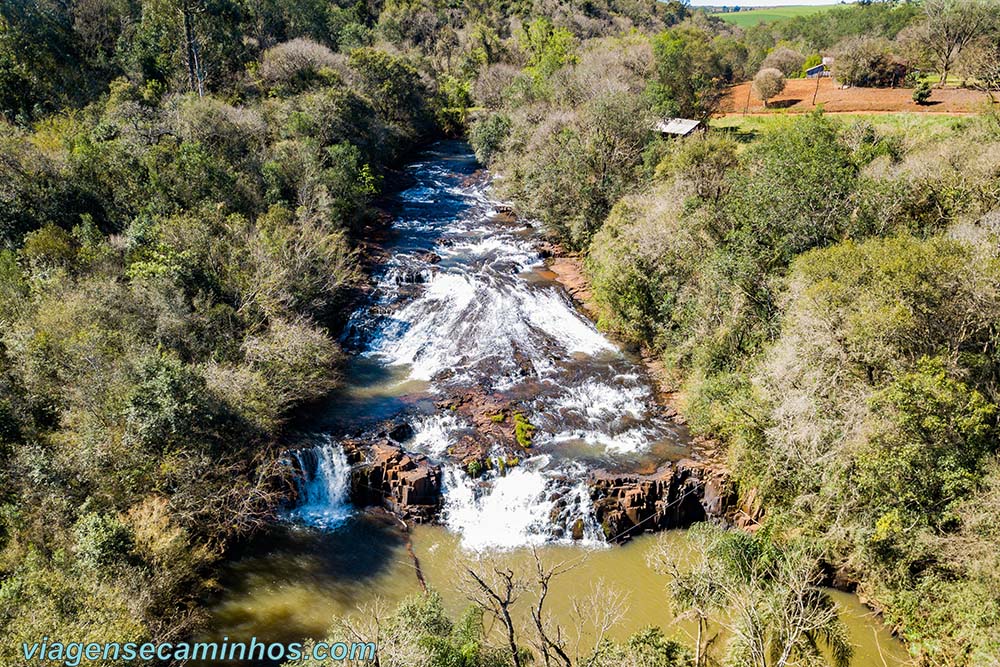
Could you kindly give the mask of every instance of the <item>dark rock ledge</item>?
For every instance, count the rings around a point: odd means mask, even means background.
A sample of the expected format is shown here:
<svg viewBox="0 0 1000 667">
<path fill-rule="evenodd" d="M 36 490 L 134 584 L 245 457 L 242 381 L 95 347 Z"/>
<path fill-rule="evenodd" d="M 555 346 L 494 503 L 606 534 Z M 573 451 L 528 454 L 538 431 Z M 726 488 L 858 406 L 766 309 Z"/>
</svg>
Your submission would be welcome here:
<svg viewBox="0 0 1000 667">
<path fill-rule="evenodd" d="M 589 474 L 588 484 L 596 518 L 609 542 L 623 542 L 641 533 L 689 526 L 693 523 L 713 518 L 737 525 L 743 524 L 750 513 L 737 505 L 737 496 L 723 472 L 697 460 L 686 459 L 662 465 L 655 473 L 647 475 L 594 470 Z M 379 432 L 375 437 L 345 440 L 342 444 L 348 461 L 352 466 L 350 495 L 352 503 L 359 507 L 381 507 L 405 521 L 421 523 L 436 521 L 442 502 L 442 469 L 425 455 L 409 452 L 394 438 L 405 440 L 411 433 L 405 424 L 394 424 Z M 556 526 L 577 538 L 581 536 L 577 526 Z"/>
<path fill-rule="evenodd" d="M 589 483 L 596 515 L 608 541 L 621 542 L 643 532 L 687 527 L 696 522 L 712 518 L 733 522 L 736 514 L 736 494 L 731 490 L 724 475 L 697 461 L 686 459 L 677 462 L 664 464 L 652 475 L 610 473 L 602 470 L 591 472 Z"/>
<path fill-rule="evenodd" d="M 386 438 L 371 443 L 356 440 L 344 441 L 343 446 L 347 459 L 352 465 L 350 494 L 352 503 L 359 507 L 380 506 L 404 520 L 420 523 L 433 521 L 441 504 L 441 468 L 423 455 L 408 453 L 399 445 Z"/>
</svg>

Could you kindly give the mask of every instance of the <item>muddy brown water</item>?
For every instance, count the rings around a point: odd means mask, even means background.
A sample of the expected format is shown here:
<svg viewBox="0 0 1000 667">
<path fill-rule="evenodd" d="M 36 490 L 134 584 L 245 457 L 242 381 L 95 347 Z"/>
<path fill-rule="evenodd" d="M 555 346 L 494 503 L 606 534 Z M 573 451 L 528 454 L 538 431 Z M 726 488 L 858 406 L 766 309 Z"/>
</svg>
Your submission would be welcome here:
<svg viewBox="0 0 1000 667">
<path fill-rule="evenodd" d="M 389 522 L 361 515 L 331 534 L 314 528 L 285 527 L 232 563 L 223 581 L 228 593 L 213 610 L 214 636 L 266 638 L 270 641 L 294 641 L 327 635 L 335 618 L 356 614 L 379 600 L 390 610 L 405 597 L 420 592 L 412 558 L 406 551 L 405 536 Z M 613 590 L 625 596 L 627 610 L 623 619 L 609 634 L 619 640 L 649 625 L 661 627 L 666 635 L 693 646 L 694 624 L 688 620 L 678 620 L 665 592 L 666 579 L 647 566 L 646 557 L 658 539 L 664 539 L 681 554 L 686 554 L 686 530 L 676 530 L 657 535 L 644 535 L 620 547 L 584 549 L 567 545 L 548 545 L 538 550 L 546 563 L 573 562 L 576 567 L 554 581 L 547 604 L 553 618 L 569 632 L 571 647 L 579 640 L 584 647 L 593 639 L 592 628 L 578 622 L 573 613 L 573 603 L 587 597 L 594 588 Z M 468 603 L 459 583 L 460 564 L 476 556 L 460 547 L 460 536 L 440 526 L 416 526 L 410 536 L 427 585 L 441 593 L 449 610 L 458 615 Z M 899 667 L 909 664 L 907 650 L 853 594 L 831 590 L 856 651 L 852 664 L 857 667 Z M 524 548 L 504 555 L 516 569 L 533 567 L 532 554 Z M 528 622 L 529 598 L 514 607 L 520 623 Z"/>
<path fill-rule="evenodd" d="M 220 579 L 221 594 L 211 611 L 210 637 L 234 640 L 295 641 L 326 636 L 334 620 L 380 600 L 389 608 L 420 589 L 407 538 L 429 586 L 439 591 L 451 611 L 459 613 L 467 603 L 459 586 L 460 560 L 500 553 L 516 568 L 530 567 L 533 547 L 548 561 L 573 561 L 575 567 L 554 582 L 548 604 L 553 617 L 581 647 L 593 638 L 588 623 L 573 617 L 574 601 L 595 587 L 620 592 L 628 610 L 611 635 L 619 640 L 651 624 L 690 644 L 691 624 L 675 615 L 664 592 L 665 580 L 645 564 L 655 540 L 664 539 L 682 556 L 687 553 L 685 530 L 642 536 L 621 547 L 608 547 L 594 518 L 585 479 L 589 469 L 647 470 L 687 454 L 687 435 L 665 417 L 642 364 L 603 336 L 544 270 L 532 229 L 498 216 L 486 182 L 466 143 L 445 141 L 408 167 L 410 184 L 395 197 L 393 232 L 386 243 L 387 261 L 376 275 L 372 299 L 351 318 L 342 344 L 353 353 L 346 388 L 312 417 L 309 455 L 289 454 L 312 467 L 301 482 L 299 503 L 284 521 L 235 552 Z M 445 470 L 441 525 L 416 527 L 406 536 L 393 519 L 353 509 L 347 500 L 348 470 L 336 439 L 390 418 L 410 421 L 415 434 L 404 446 L 439 461 Z M 499 394 L 520 407 L 539 430 L 534 445 L 517 468 L 473 479 L 447 459 L 447 449 L 470 430 L 470 425 L 434 406 L 438 398 L 472 387 Z M 853 665 L 905 665 L 907 651 L 853 595 L 833 591 L 857 649 Z M 575 543 L 564 528 L 581 520 L 585 539 Z M 515 612 L 525 621 L 529 602 L 523 601 Z"/>
</svg>

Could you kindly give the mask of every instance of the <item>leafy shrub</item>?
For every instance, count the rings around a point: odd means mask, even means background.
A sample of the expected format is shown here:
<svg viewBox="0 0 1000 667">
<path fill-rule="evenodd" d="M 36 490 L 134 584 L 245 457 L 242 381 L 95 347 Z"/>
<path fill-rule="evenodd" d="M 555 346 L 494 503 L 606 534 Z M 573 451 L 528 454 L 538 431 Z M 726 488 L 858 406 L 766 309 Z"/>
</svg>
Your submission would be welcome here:
<svg viewBox="0 0 1000 667">
<path fill-rule="evenodd" d="M 777 69 L 786 77 L 796 77 L 800 76 L 807 59 L 799 52 L 793 49 L 786 47 L 778 47 L 769 53 L 762 63 L 761 69 Z"/>
<path fill-rule="evenodd" d="M 733 174 L 728 197 L 721 204 L 730 227 L 721 233 L 732 252 L 723 264 L 724 270 L 749 298 L 759 312 L 773 316 L 776 308 L 770 274 L 786 264 L 797 254 L 814 247 L 831 243 L 840 237 L 849 222 L 850 196 L 855 186 L 857 170 L 839 139 L 836 124 L 821 116 L 812 115 L 777 126 L 741 156 L 741 168 Z M 795 163 L 796 167 L 788 170 L 787 165 Z"/>
<path fill-rule="evenodd" d="M 426 132 L 430 126 L 424 102 L 425 88 L 416 69 L 404 59 L 373 48 L 361 48 L 353 50 L 349 57 L 349 63 L 358 80 L 361 89 L 374 109 L 388 122 L 408 123 L 416 134 Z"/>
<path fill-rule="evenodd" d="M 36 275 L 46 275 L 59 268 L 67 268 L 75 262 L 77 249 L 75 241 L 69 233 L 61 228 L 50 224 L 29 233 L 25 237 L 20 252 L 21 257 Z"/>
<path fill-rule="evenodd" d="M 873 422 L 866 446 L 858 454 L 861 487 L 873 506 L 903 511 L 907 522 L 913 519 L 937 523 L 946 509 L 978 488 L 987 454 L 995 453 L 997 406 L 966 384 L 949 376 L 942 360 L 923 358 L 917 362 L 914 371 L 901 376 L 873 396 L 871 409 Z"/>
<path fill-rule="evenodd" d="M 573 247 L 584 248 L 616 200 L 629 189 L 633 175 L 643 159 L 643 152 L 651 137 L 651 119 L 644 100 L 637 95 L 618 93 L 594 98 L 575 114 L 557 116 L 533 131 L 529 146 L 518 146 L 519 137 L 511 136 L 504 158 L 498 161 L 498 169 L 508 174 L 511 181 L 501 184 L 508 193 L 518 196 L 527 214 L 537 216 L 553 231 Z"/>
<path fill-rule="evenodd" d="M 931 97 L 932 91 L 929 81 L 921 81 L 914 89 L 912 96 L 913 101 L 919 105 L 923 105 L 927 103 Z"/>
<path fill-rule="evenodd" d="M 319 397 L 337 385 L 339 379 L 336 370 L 341 359 L 340 347 L 317 327 L 304 320 L 291 321 L 273 320 L 265 334 L 249 337 L 244 343 L 244 352 L 248 363 L 266 379 L 279 415 L 289 407 Z"/>
<path fill-rule="evenodd" d="M 331 80 L 338 68 L 342 68 L 344 60 L 327 47 L 306 38 L 297 38 L 273 47 L 264 52 L 260 63 L 259 74 L 265 85 L 270 88 L 279 88 L 290 91 L 302 90 L 318 83 Z"/>
<path fill-rule="evenodd" d="M 856 37 L 844 40 L 837 45 L 832 71 L 837 80 L 848 85 L 871 87 L 886 87 L 900 84 L 907 74 L 906 67 L 894 58 L 891 52 L 889 43 L 885 40 L 871 37 Z"/>
<path fill-rule="evenodd" d="M 345 25 L 340 31 L 338 35 L 338 47 L 341 52 L 348 53 L 355 49 L 370 46 L 373 40 L 373 31 L 367 26 L 361 23 L 356 22 L 352 22 Z"/>
<path fill-rule="evenodd" d="M 665 187 L 646 196 L 627 198 L 619 202 L 591 243 L 587 267 L 592 278 L 595 296 L 601 308 L 600 324 L 633 341 L 660 341 L 670 328 L 677 325 L 683 309 L 679 301 L 686 282 L 690 279 L 701 253 L 696 232 L 682 221 L 675 192 Z"/>
<path fill-rule="evenodd" d="M 716 109 L 721 99 L 725 82 L 721 63 L 713 48 L 708 33 L 693 27 L 676 27 L 657 36 L 653 42 L 655 65 L 654 77 L 649 86 L 649 92 L 655 103 L 657 111 L 664 115 L 706 120 Z"/>
<path fill-rule="evenodd" d="M 477 158 L 481 163 L 489 165 L 493 157 L 502 152 L 504 143 L 510 134 L 511 126 L 511 121 L 509 117 L 501 113 L 490 115 L 474 123 L 470 131 L 469 140 L 476 153 Z"/>
<path fill-rule="evenodd" d="M 114 517 L 93 513 L 89 513 L 81 517 L 77 522 L 74 530 L 77 556 L 82 563 L 97 570 L 127 563 L 132 559 L 132 553 L 135 546 L 134 537 L 128 527 Z"/>
<path fill-rule="evenodd" d="M 756 95 L 764 102 L 765 108 L 769 100 L 778 95 L 784 90 L 785 86 L 784 76 L 781 71 L 775 68 L 766 68 L 761 70 L 754 76 L 753 83 L 753 89 Z"/>
<path fill-rule="evenodd" d="M 540 83 L 564 66 L 576 62 L 576 51 L 577 41 L 573 34 L 564 28 L 557 27 L 546 17 L 540 17 L 525 25 L 518 36 L 519 43 L 528 54 L 527 73 Z"/>
</svg>

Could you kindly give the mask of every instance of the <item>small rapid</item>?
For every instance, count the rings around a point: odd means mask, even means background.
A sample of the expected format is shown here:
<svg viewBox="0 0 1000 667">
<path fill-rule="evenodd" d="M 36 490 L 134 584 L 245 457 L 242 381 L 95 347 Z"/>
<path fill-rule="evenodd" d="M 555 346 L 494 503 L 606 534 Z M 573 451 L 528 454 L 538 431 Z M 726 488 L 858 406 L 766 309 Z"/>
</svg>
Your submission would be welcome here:
<svg viewBox="0 0 1000 667">
<path fill-rule="evenodd" d="M 316 526 L 331 529 L 340 525 L 350 517 L 352 510 L 349 499 L 351 469 L 342 447 L 324 435 L 318 443 L 311 447 L 291 452 L 299 472 L 297 478 L 297 504 L 289 512 L 290 519 Z"/>
<path fill-rule="evenodd" d="M 509 548 L 563 540 L 595 546 L 605 542 L 584 481 L 591 467 L 631 469 L 640 464 L 653 467 L 684 447 L 673 426 L 663 417 L 643 368 L 594 327 L 563 288 L 544 274 L 544 262 L 531 226 L 499 214 L 502 205 L 490 198 L 489 183 L 465 143 L 445 141 L 406 169 L 412 184 L 395 195 L 392 229 L 386 259 L 374 275 L 370 299 L 351 316 L 341 342 L 366 369 L 352 378 L 354 394 L 328 426 L 331 433 L 391 419 L 407 421 L 411 432 L 402 447 L 429 457 L 443 466 L 441 523 L 461 536 L 462 545 L 468 549 Z M 471 471 L 448 456 L 462 438 L 476 438 L 475 425 L 438 405 L 441 398 L 472 390 L 516 404 L 537 430 L 531 448 L 515 459 L 499 456 L 497 465 Z M 328 528 L 345 514 L 344 501 L 330 492 L 322 477 L 344 474 L 340 466 L 320 464 L 300 494 L 302 500 L 291 517 Z"/>
<path fill-rule="evenodd" d="M 606 545 L 600 526 L 595 522 L 588 487 L 579 477 L 574 481 L 562 475 L 545 473 L 550 458 L 542 455 L 522 462 L 518 467 L 480 479 L 471 478 L 454 465 L 445 467 L 445 489 L 442 522 L 446 527 L 461 536 L 461 545 L 468 550 L 511 549 L 526 546 L 534 546 L 549 542 L 566 542 L 571 539 L 583 545 L 592 547 Z"/>
</svg>

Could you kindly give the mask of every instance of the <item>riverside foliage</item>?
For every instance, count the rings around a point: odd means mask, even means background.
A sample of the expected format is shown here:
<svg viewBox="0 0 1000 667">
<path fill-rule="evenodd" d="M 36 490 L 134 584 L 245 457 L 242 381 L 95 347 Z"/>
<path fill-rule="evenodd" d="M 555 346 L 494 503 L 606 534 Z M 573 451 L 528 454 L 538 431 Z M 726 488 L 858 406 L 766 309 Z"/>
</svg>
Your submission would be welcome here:
<svg viewBox="0 0 1000 667">
<path fill-rule="evenodd" d="M 421 57 L 370 47 L 370 28 L 380 18 L 363 7 L 277 3 L 255 9 L 241 3 L 155 2 L 4 3 L 0 12 L 0 274 L 0 636 L 0 664 L 23 665 L 20 646 L 45 636 L 85 642 L 143 642 L 193 635 L 203 620 L 201 609 L 214 588 L 212 568 L 231 541 L 270 520 L 286 488 L 276 454 L 285 423 L 295 408 L 337 387 L 341 357 L 336 331 L 363 280 L 358 249 L 389 164 L 447 128 L 445 89 L 423 70 Z M 348 54 L 334 50 L 347 37 L 356 41 Z"/>
<path fill-rule="evenodd" d="M 705 136 L 666 141 L 650 134 L 648 118 L 678 112 L 700 119 L 721 81 L 752 76 L 774 39 L 793 41 L 800 53 L 837 47 L 860 57 L 842 63 L 861 77 L 876 76 L 930 39 L 927 17 L 938 11 L 977 17 L 990 3 L 880 3 L 844 8 L 731 34 L 698 15 L 653 38 L 635 34 L 589 41 L 530 98 L 506 98 L 472 128 L 471 139 L 481 154 L 503 177 L 500 185 L 566 246 L 584 253 L 602 326 L 658 355 L 665 363 L 683 411 L 695 432 L 723 441 L 740 494 L 765 510 L 763 520 L 774 538 L 815 545 L 823 562 L 855 582 L 926 664 L 993 665 L 1000 650 L 999 526 L 996 510 L 998 456 L 1000 277 L 996 251 L 1000 230 L 1000 125 L 994 108 L 936 131 L 888 118 L 837 120 L 819 113 L 797 118 L 773 118 L 747 133 L 709 130 Z M 1000 27 L 980 22 L 976 48 L 990 48 Z M 771 61 L 792 62 L 791 53 L 772 51 Z M 865 66 L 869 45 L 880 55 Z M 610 73 L 610 81 L 590 75 L 595 69 Z M 922 56 L 932 66 L 933 48 Z"/>
<path fill-rule="evenodd" d="M 750 78 L 765 61 L 792 74 L 847 38 L 876 37 L 882 56 L 914 52 L 914 63 L 933 63 L 937 43 L 916 3 L 868 3 L 743 31 L 678 3 L 640 1 L 449 3 L 427 0 L 372 2 L 197 0 L 0 2 L 0 585 L 0 664 L 21 664 L 20 642 L 61 636 L 84 642 L 162 641 L 198 632 L 216 563 L 232 541 L 270 520 L 284 487 L 275 454 L 294 409 L 337 387 L 341 356 L 335 335 L 363 281 L 360 255 L 390 169 L 422 141 L 468 129 L 478 155 L 504 176 L 503 187 L 566 244 L 586 252 L 604 325 L 656 350 L 676 371 L 694 429 L 726 439 L 740 486 L 759 491 L 779 541 L 803 538 L 819 544 L 827 561 L 849 568 L 921 654 L 938 661 L 975 665 L 998 651 L 996 399 L 997 120 L 988 115 L 932 138 L 816 116 L 783 124 L 745 144 L 723 135 L 666 143 L 649 130 L 658 115 L 709 118 L 728 83 Z M 474 614 L 453 625 L 426 599 L 409 610 L 434 625 L 421 644 L 444 664 L 505 664 L 484 642 Z M 604 653 L 607 664 L 685 664 L 686 653 L 652 631 Z M 971 83 L 988 86 L 995 36 L 987 27 L 941 69 L 967 68 Z"/>
</svg>

